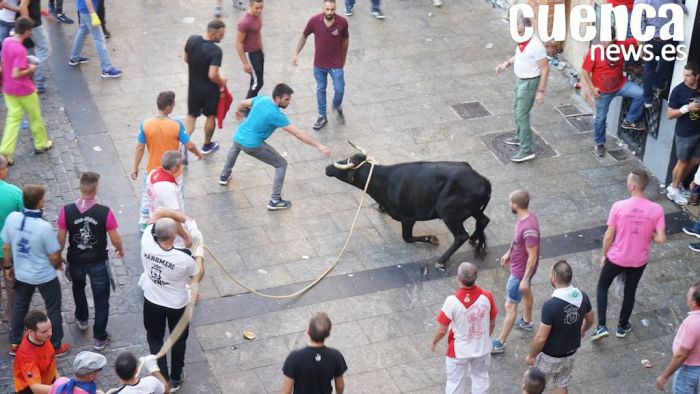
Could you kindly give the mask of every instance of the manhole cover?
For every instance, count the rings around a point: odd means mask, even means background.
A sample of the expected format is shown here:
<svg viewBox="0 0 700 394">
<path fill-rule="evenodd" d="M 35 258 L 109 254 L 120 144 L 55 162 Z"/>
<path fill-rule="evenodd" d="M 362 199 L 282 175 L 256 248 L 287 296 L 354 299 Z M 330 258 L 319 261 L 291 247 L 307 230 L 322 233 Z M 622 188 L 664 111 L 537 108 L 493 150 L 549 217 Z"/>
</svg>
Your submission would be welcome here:
<svg viewBox="0 0 700 394">
<path fill-rule="evenodd" d="M 479 101 L 471 101 L 473 102 L 468 102 L 451 105 L 451 107 L 459 117 L 465 120 L 472 119 L 482 118 L 487 117 L 492 115 L 488 109 Z"/>
<path fill-rule="evenodd" d="M 562 115 L 566 117 L 574 115 L 578 115 L 582 114 L 582 111 L 576 106 L 572 104 L 564 104 L 555 107 Z"/>
<path fill-rule="evenodd" d="M 483 134 L 479 136 L 481 140 L 502 163 L 505 164 L 514 163 L 509 159 L 518 152 L 518 147 L 506 144 L 504 140 L 515 135 L 515 130 L 509 130 L 511 131 Z M 532 149 L 537 158 L 557 157 L 558 153 L 539 136 L 533 128 L 532 133 Z"/>
<path fill-rule="evenodd" d="M 622 149 L 618 149 L 616 150 L 608 150 L 607 152 L 617 161 L 623 161 L 629 158 L 629 156 L 626 150 Z"/>
<path fill-rule="evenodd" d="M 572 116 L 566 118 L 569 123 L 580 133 L 594 131 L 594 116 L 589 114 L 584 115 Z"/>
</svg>

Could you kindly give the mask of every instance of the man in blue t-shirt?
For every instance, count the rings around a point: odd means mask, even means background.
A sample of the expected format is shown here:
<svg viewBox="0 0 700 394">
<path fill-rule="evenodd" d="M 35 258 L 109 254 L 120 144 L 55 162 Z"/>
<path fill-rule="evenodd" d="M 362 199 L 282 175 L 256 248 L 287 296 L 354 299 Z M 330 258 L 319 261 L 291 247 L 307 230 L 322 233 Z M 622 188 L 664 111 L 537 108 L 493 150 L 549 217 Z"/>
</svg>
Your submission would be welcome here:
<svg viewBox="0 0 700 394">
<path fill-rule="evenodd" d="M 61 268 L 62 264 L 61 250 L 51 224 L 42 219 L 44 203 L 45 187 L 40 185 L 28 185 L 23 188 L 24 209 L 20 212 L 12 212 L 7 218 L 1 232 L 5 258 L 5 279 L 14 280 L 15 299 L 12 311 L 10 340 L 11 346 L 10 353 L 17 349 L 22 339 L 24 328 L 24 318 L 28 311 L 35 289 L 38 289 L 46 305 L 47 313 L 53 325 L 52 343 L 58 355 L 64 354 L 70 350 L 70 345 L 61 343 L 63 338 L 61 307 L 61 290 L 56 270 Z"/>
<path fill-rule="evenodd" d="M 244 117 L 244 112 L 249 111 L 247 116 L 238 127 L 233 137 L 233 144 L 228 153 L 225 165 L 219 180 L 219 184 L 226 186 L 231 178 L 232 169 L 240 152 L 243 151 L 263 162 L 275 167 L 275 174 L 272 194 L 267 206 L 270 211 L 291 208 L 291 202 L 282 198 L 281 193 L 286 170 L 287 162 L 275 149 L 265 142 L 277 128 L 281 128 L 303 142 L 319 149 L 325 157 L 330 157 L 330 149 L 317 141 L 305 132 L 292 125 L 288 118 L 281 110 L 289 105 L 293 91 L 287 84 L 277 84 L 273 91 L 272 98 L 265 96 L 260 96 L 244 100 L 240 103 L 236 112 L 236 117 L 240 122 Z"/>
<path fill-rule="evenodd" d="M 675 134 L 675 143 L 677 162 L 672 173 L 672 182 L 667 188 L 667 197 L 679 205 L 687 205 L 690 192 L 683 188 L 682 182 L 700 161 L 700 90 L 698 84 L 700 80 L 700 68 L 696 63 L 688 62 L 683 71 L 683 81 L 673 89 L 669 98 L 667 114 L 669 119 L 676 119 Z"/>
</svg>

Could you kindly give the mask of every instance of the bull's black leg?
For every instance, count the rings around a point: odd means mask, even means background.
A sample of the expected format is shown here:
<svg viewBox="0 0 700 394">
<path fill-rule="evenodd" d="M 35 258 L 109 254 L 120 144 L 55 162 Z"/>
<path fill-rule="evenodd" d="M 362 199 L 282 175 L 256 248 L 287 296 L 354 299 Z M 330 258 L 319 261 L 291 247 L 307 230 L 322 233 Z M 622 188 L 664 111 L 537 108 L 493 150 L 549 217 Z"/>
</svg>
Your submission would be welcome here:
<svg viewBox="0 0 700 394">
<path fill-rule="evenodd" d="M 466 242 L 469 237 L 468 233 L 465 229 L 462 221 L 456 222 L 444 222 L 454 237 L 454 242 L 448 249 L 440 258 L 436 264 L 436 268 L 440 269 L 444 269 L 446 263 L 454 252 L 461 246 Z"/>
<path fill-rule="evenodd" d="M 476 245 L 474 250 L 475 256 L 482 258 L 486 255 L 486 236 L 484 231 L 490 220 L 483 212 L 479 212 L 478 214 L 474 215 L 476 222 L 476 227 L 474 232 L 469 239 L 470 244 Z"/>
<path fill-rule="evenodd" d="M 416 221 L 410 220 L 405 220 L 401 222 L 402 224 L 402 236 L 405 242 L 411 243 L 414 242 L 424 242 L 431 243 L 436 245 L 440 243 L 436 236 L 430 235 L 415 237 L 413 235 L 413 227 Z"/>
</svg>

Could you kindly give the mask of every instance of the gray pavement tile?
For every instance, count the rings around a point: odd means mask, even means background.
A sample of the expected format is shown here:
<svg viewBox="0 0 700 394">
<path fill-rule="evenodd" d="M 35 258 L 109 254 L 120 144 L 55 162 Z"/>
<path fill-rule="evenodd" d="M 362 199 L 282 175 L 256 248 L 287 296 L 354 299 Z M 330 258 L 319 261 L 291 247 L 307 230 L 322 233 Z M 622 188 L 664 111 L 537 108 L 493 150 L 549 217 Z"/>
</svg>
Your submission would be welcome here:
<svg viewBox="0 0 700 394">
<path fill-rule="evenodd" d="M 373 393 L 400 393 L 400 391 L 392 377 L 386 369 L 378 369 L 366 373 L 358 374 L 349 374 L 344 379 L 347 390 L 357 393 L 364 393 L 368 394 Z"/>
</svg>

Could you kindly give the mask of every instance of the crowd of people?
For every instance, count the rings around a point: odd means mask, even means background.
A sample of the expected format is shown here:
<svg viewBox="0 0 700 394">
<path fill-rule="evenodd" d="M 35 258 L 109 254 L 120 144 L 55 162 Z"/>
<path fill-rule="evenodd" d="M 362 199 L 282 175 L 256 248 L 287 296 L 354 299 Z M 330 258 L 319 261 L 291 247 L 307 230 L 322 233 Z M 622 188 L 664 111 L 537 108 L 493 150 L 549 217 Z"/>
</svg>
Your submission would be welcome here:
<svg viewBox="0 0 700 394">
<path fill-rule="evenodd" d="M 96 379 L 108 360 L 99 353 L 82 351 L 73 360 L 74 378 L 59 377 L 55 359 L 71 352 L 71 344 L 64 342 L 60 270 L 71 283 L 76 325 L 81 331 L 90 329 L 90 313 L 85 288 L 89 277 L 93 301 L 92 350 L 99 352 L 111 344 L 112 336 L 108 330 L 110 294 L 115 285 L 107 251 L 110 242 L 119 258 L 125 253 L 113 210 L 97 202 L 100 174 L 84 171 L 79 180 L 80 196 L 58 212 L 57 231 L 42 217 L 47 188 L 41 185 L 24 185 L 21 189 L 4 181 L 13 163 L 18 133 L 26 112 L 34 141 L 35 155 L 53 148 L 42 119 L 38 94 L 45 92 L 43 71 L 49 50 L 41 16 L 67 24 L 75 22 L 64 13 L 62 0 L 49 3 L 50 11 L 42 13 L 40 0 L 3 0 L 0 12 L 0 33 L 2 40 L 3 95 L 8 112 L 0 150 L 0 249 L 11 329 L 9 353 L 14 356 L 14 382 L 17 393 L 96 393 Z M 491 292 L 476 285 L 479 270 L 472 263 L 460 263 L 456 277 L 460 289 L 446 299 L 437 316 L 438 327 L 430 347 L 434 350 L 446 335 L 446 393 L 464 393 L 469 377 L 473 393 L 488 392 L 491 356 L 504 353 L 512 328 L 534 333 L 521 384 L 524 393 L 542 393 L 549 383 L 558 392 L 567 392 L 581 339 L 593 328 L 592 341 L 609 336 L 606 315 L 609 288 L 616 279 L 624 278 L 623 300 L 615 335 L 623 339 L 632 329 L 630 322 L 637 288 L 646 267 L 652 242 L 665 243 L 664 209 L 644 196 L 650 178 L 645 171 L 633 170 L 626 179 L 630 197 L 611 206 L 602 250 L 596 296 L 597 321 L 587 293 L 573 285 L 573 269 L 566 260 L 556 262 L 548 275 L 554 292 L 542 306 L 539 326 L 534 325 L 532 280 L 538 271 L 541 233 L 537 216 L 529 210 L 530 193 L 517 189 L 509 195 L 510 207 L 516 218 L 513 242 L 499 261 L 511 271 L 505 286 L 505 313 L 499 335 L 493 338 L 498 310 Z M 226 24 L 218 18 L 208 23 L 205 35 L 191 35 L 183 48 L 189 74 L 186 123 L 170 117 L 176 104 L 175 92 L 163 91 L 156 98 L 157 115 L 140 123 L 131 176 L 136 181 L 144 156 L 146 161 L 140 207 L 141 259 L 143 270 L 138 283 L 143 291 L 143 323 L 150 354 L 140 359 L 125 351 L 114 362 L 121 393 L 174 393 L 182 388 L 189 323 L 186 319 L 188 306 L 199 300 L 198 286 L 205 274 L 203 235 L 185 209 L 183 168 L 188 165 L 188 152 L 200 160 L 221 148 L 213 138 L 217 120 L 220 126 L 230 104 L 226 78 L 219 73 L 224 54 L 219 45 L 226 32 Z M 262 96 L 265 56 L 261 33 L 264 0 L 251 0 L 238 23 L 235 47 L 244 72 L 251 76 L 246 98 L 238 103 L 233 114 L 239 122 L 218 183 L 227 186 L 240 151 L 276 168 L 268 210 L 288 209 L 293 205 L 281 195 L 288 162 L 266 140 L 279 128 L 328 157 L 332 151 L 292 123 L 284 112 L 295 91 L 283 82 L 273 87 L 271 96 Z M 314 70 L 318 115 L 311 128 L 319 131 L 328 124 L 327 86 L 330 75 L 334 91 L 330 109 L 339 125 L 346 123 L 342 107 L 345 88 L 344 68 L 349 46 L 349 20 L 337 14 L 335 0 L 325 0 L 321 12 L 308 19 L 291 60 L 296 66 L 309 34 L 315 35 Z M 596 100 L 595 155 L 604 156 L 606 115 L 612 98 L 621 95 L 634 99 L 620 127 L 643 131 L 643 112 L 663 86 L 665 67 L 661 63 L 645 64 L 644 88 L 624 78 L 622 65 L 588 54 L 583 64 L 583 81 Z M 315 313 L 308 324 L 309 346 L 290 353 L 282 366 L 282 392 L 344 392 L 345 357 L 337 350 L 324 346 L 333 326 L 326 313 Z M 696 102 L 700 70 L 692 62 L 685 66 L 683 82 L 670 91 L 668 117 L 676 120 L 676 153 L 679 159 L 666 195 L 682 206 L 700 189 L 700 170 L 687 190 L 681 184 L 700 160 L 700 101 Z M 534 103 L 543 103 L 550 69 L 544 44 L 535 38 L 517 45 L 513 56 L 496 67 L 499 74 L 512 65 L 517 78 L 514 97 L 515 135 L 505 141 L 520 148 L 510 160 L 523 163 L 534 158 L 529 114 Z M 655 383 L 662 390 L 673 375 L 674 392 L 697 392 L 700 368 L 700 283 L 688 289 L 687 302 L 690 312 L 679 329 L 673 347 L 674 357 Z M 68 63 L 72 67 L 91 61 L 80 54 L 87 34 L 93 37 L 104 78 L 120 77 L 122 72 L 112 66 L 106 47 L 104 0 L 77 0 L 78 27 Z M 199 116 L 205 116 L 203 145 L 199 148 L 191 140 Z M 36 289 L 44 300 L 46 313 L 29 308 Z M 167 330 L 174 336 L 170 356 L 160 356 Z M 700 238 L 700 221 L 682 231 Z M 602 46 L 638 44 L 633 40 L 602 42 Z M 352 16 L 355 0 L 345 0 L 345 16 Z M 382 18 L 378 0 L 372 0 L 372 15 Z M 517 28 L 522 32 L 533 23 L 523 18 Z M 700 251 L 700 243 L 690 243 L 691 250 Z M 647 86 L 647 79 L 662 81 Z M 139 377 L 140 369 L 151 376 Z M 524 304 L 519 318 L 517 305 Z"/>
</svg>

